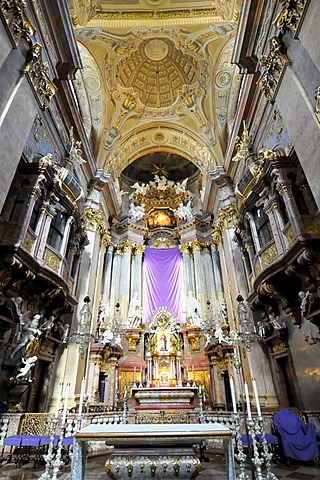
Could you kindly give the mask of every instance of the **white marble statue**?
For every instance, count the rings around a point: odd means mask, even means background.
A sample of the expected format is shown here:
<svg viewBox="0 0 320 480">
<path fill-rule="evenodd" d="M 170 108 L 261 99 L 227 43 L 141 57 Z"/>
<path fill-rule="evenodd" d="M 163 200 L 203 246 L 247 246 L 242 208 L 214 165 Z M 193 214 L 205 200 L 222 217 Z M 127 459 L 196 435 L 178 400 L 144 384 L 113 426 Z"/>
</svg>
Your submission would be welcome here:
<svg viewBox="0 0 320 480">
<path fill-rule="evenodd" d="M 138 221 L 142 219 L 144 217 L 145 213 L 145 205 L 143 204 L 139 205 L 135 205 L 132 201 L 130 204 L 129 211 L 129 217 L 134 221 Z"/>
<path fill-rule="evenodd" d="M 141 325 L 142 313 L 142 308 L 141 308 L 139 296 L 137 292 L 136 291 L 133 295 L 132 299 L 131 299 L 128 311 L 128 316 L 126 324 L 127 328 L 138 327 Z"/>
<path fill-rule="evenodd" d="M 266 332 L 265 325 L 263 321 L 258 321 L 257 324 L 259 337 L 262 338 L 264 338 L 266 334 Z"/>
<path fill-rule="evenodd" d="M 193 218 L 192 210 L 191 209 L 191 201 L 189 200 L 185 206 L 182 202 L 180 203 L 178 208 L 174 210 L 174 212 L 178 217 L 179 219 L 190 222 Z"/>
<path fill-rule="evenodd" d="M 150 187 L 144 183 L 141 184 L 141 185 L 137 182 L 130 187 L 130 188 L 135 189 L 135 193 L 138 194 L 145 195 L 147 191 Z"/>
<path fill-rule="evenodd" d="M 283 320 L 281 324 L 278 319 L 279 317 L 274 314 L 276 313 L 272 312 L 269 315 L 269 320 L 271 324 L 275 330 L 279 330 L 285 328 L 286 328 L 286 324 Z"/>
<path fill-rule="evenodd" d="M 100 342 L 104 345 L 105 345 L 112 342 L 114 336 L 112 331 L 109 325 L 106 330 L 104 332 L 102 336 L 102 341 Z"/>
<path fill-rule="evenodd" d="M 301 291 L 298 294 L 300 301 L 300 307 L 302 316 L 304 316 L 304 314 L 306 311 L 307 305 L 310 301 L 310 304 L 312 299 L 312 295 L 308 290 L 307 292 Z"/>
<path fill-rule="evenodd" d="M 186 314 L 187 322 L 192 326 L 200 327 L 201 326 L 202 316 L 202 311 L 200 302 L 194 297 L 192 292 L 190 291 L 189 290 L 186 305 Z"/>
<path fill-rule="evenodd" d="M 110 317 L 110 307 L 109 303 L 107 303 L 101 302 L 100 305 L 99 318 L 98 322 L 100 326 L 105 324 L 109 322 L 108 321 Z"/>
<path fill-rule="evenodd" d="M 213 339 L 212 335 L 209 333 L 205 333 L 206 341 L 204 348 L 205 348 L 210 344 Z"/>
<path fill-rule="evenodd" d="M 21 378 L 29 378 L 30 374 L 30 371 L 34 366 L 37 360 L 37 356 L 33 356 L 26 358 L 22 358 L 22 363 L 23 361 L 24 366 L 19 368 L 19 372 L 21 372 L 16 375 L 16 379 Z"/>
<path fill-rule="evenodd" d="M 176 183 L 174 187 L 176 194 L 179 195 L 180 193 L 184 193 L 186 190 L 186 189 L 188 178 L 185 178 L 181 183 L 179 182 Z"/>
<path fill-rule="evenodd" d="M 41 336 L 42 332 L 39 327 L 39 324 L 41 316 L 40 314 L 35 314 L 31 319 L 32 312 L 28 311 L 21 315 L 20 320 L 19 332 L 16 338 L 17 343 L 11 354 L 11 358 L 15 358 L 14 357 L 18 351 L 25 347 L 31 342 L 37 338 Z"/>
</svg>

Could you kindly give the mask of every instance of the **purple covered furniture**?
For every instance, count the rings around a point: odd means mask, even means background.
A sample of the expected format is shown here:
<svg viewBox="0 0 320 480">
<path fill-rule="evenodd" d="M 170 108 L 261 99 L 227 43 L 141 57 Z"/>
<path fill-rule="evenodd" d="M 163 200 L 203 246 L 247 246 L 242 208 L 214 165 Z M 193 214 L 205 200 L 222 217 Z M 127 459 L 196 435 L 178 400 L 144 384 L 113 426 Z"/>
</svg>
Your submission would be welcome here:
<svg viewBox="0 0 320 480">
<path fill-rule="evenodd" d="M 318 457 L 319 451 L 316 435 L 316 426 L 312 423 L 307 424 L 296 414 L 290 411 L 284 409 L 276 414 L 273 419 L 275 429 L 281 441 L 282 450 L 284 455 L 289 458 L 301 461 L 311 461 Z"/>
</svg>

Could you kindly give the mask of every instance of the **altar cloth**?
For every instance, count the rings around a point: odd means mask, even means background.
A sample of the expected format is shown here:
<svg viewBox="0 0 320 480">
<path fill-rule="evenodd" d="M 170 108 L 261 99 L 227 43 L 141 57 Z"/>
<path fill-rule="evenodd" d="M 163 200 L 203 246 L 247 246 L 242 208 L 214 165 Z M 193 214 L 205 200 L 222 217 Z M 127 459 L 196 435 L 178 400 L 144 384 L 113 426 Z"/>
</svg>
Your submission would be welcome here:
<svg viewBox="0 0 320 480">
<path fill-rule="evenodd" d="M 112 444 L 115 442 L 127 442 L 133 439 L 138 440 L 150 440 L 155 437 L 159 442 L 170 439 L 190 442 L 193 441 L 214 438 L 226 439 L 231 438 L 232 433 L 230 429 L 218 423 L 212 424 L 126 424 L 104 425 L 99 424 L 89 425 L 80 430 L 76 435 L 76 440 L 81 441 L 94 440 L 104 440 Z"/>
</svg>

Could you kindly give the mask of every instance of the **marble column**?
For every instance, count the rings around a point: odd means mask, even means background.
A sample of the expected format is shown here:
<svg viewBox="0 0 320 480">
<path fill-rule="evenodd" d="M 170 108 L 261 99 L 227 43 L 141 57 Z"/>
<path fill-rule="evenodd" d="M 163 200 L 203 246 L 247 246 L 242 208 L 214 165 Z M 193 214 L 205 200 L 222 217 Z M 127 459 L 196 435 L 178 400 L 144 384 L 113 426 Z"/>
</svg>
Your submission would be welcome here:
<svg viewBox="0 0 320 480">
<path fill-rule="evenodd" d="M 279 192 L 283 198 L 287 210 L 291 225 L 292 225 L 294 233 L 297 236 L 304 232 L 305 229 L 297 206 L 292 193 L 291 181 L 282 181 L 278 188 Z"/>
<path fill-rule="evenodd" d="M 217 294 L 223 293 L 224 291 L 222 278 L 221 267 L 219 252 L 217 248 L 216 244 L 213 243 L 211 246 L 211 255 L 214 278 L 215 287 Z"/>
<path fill-rule="evenodd" d="M 142 263 L 143 247 L 139 245 L 135 245 L 132 252 L 131 280 L 130 295 L 130 300 L 134 295 L 136 292 L 141 302 L 142 296 Z"/>
<path fill-rule="evenodd" d="M 193 268 L 191 260 L 190 249 L 188 245 L 183 245 L 181 248 L 183 258 L 184 276 L 184 280 L 185 292 L 187 296 L 189 291 L 194 292 L 194 275 Z"/>
<path fill-rule="evenodd" d="M 194 243 L 193 241 L 193 256 L 194 262 L 195 280 L 196 290 L 195 295 L 201 303 L 202 304 L 204 303 L 205 299 L 205 288 L 203 276 L 203 270 L 201 252 L 201 247 L 199 242 L 195 241 Z"/>
<path fill-rule="evenodd" d="M 69 240 L 72 223 L 73 223 L 74 219 L 71 215 L 67 220 L 63 236 L 62 244 L 61 246 L 60 253 L 62 257 L 66 257 L 67 256 L 67 252 L 66 252 Z M 65 263 L 61 262 L 59 274 L 62 275 L 63 273 L 64 268 L 64 264 Z"/>
<path fill-rule="evenodd" d="M 121 265 L 121 279 L 119 287 L 120 287 L 120 293 L 119 298 L 120 306 L 121 318 L 127 319 L 130 295 L 130 289 L 131 267 L 131 250 L 132 248 L 130 244 L 126 242 L 123 247 L 123 255 Z"/>
<path fill-rule="evenodd" d="M 109 300 L 111 281 L 112 266 L 113 260 L 113 254 L 114 248 L 113 244 L 109 244 L 106 251 L 103 277 L 102 296 L 102 301 L 106 303 L 106 302 L 110 301 Z"/>
<path fill-rule="evenodd" d="M 35 96 L 26 77 L 21 75 L 14 85 L 11 85 L 10 94 L 0 117 L 0 144 L 2 145 L 1 162 L 0 195 L 0 212 L 2 209 L 6 198 L 15 173 L 20 160 L 22 152 L 27 140 L 39 107 Z"/>
<path fill-rule="evenodd" d="M 283 240 L 282 229 L 279 224 L 278 218 L 275 212 L 278 208 L 277 207 L 277 203 L 276 199 L 271 199 L 265 207 L 265 212 L 268 217 L 276 247 L 279 254 L 285 251 L 286 247 Z"/>
<path fill-rule="evenodd" d="M 202 253 L 204 272 L 204 276 L 206 288 L 206 296 L 208 300 L 209 298 L 211 303 L 213 302 L 212 301 L 215 296 L 215 285 L 213 267 L 211 259 L 210 251 L 208 246 L 206 246 L 205 248 L 204 246 Z"/>
<path fill-rule="evenodd" d="M 47 202 L 45 202 L 40 211 L 40 215 L 35 232 L 37 239 L 34 245 L 34 253 L 37 258 L 42 259 L 44 252 L 49 232 L 51 222 L 54 217 L 55 213 L 55 209 Z"/>
<path fill-rule="evenodd" d="M 115 315 L 114 314 L 114 308 L 115 304 L 119 301 L 119 291 L 121 274 L 121 270 L 122 252 L 118 246 L 114 253 L 114 258 L 112 266 L 111 286 L 110 293 L 110 306 L 111 316 Z"/>
</svg>

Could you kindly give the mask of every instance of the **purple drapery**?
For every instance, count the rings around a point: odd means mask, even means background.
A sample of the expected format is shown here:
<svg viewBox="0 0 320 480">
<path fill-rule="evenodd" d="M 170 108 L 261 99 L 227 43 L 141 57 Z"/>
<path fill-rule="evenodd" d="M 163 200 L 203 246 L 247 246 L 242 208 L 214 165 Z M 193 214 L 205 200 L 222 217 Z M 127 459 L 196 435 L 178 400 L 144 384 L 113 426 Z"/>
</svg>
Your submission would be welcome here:
<svg viewBox="0 0 320 480">
<path fill-rule="evenodd" d="M 293 412 L 284 409 L 274 415 L 273 421 L 275 429 L 280 436 L 284 455 L 290 458 L 302 461 L 310 461 L 319 456 L 319 450 L 316 435 L 316 426 L 312 423 L 305 424 L 301 418 Z"/>
<path fill-rule="evenodd" d="M 178 248 L 166 249 L 158 249 L 146 248 L 144 253 L 143 276 L 143 323 L 149 323 L 152 316 L 158 308 L 165 307 L 173 313 L 178 322 L 184 322 L 185 320 L 182 312 L 183 298 L 183 274 L 182 255 Z"/>
</svg>

